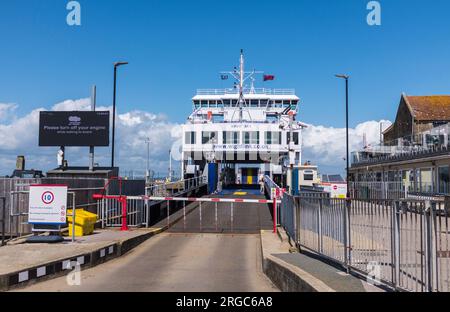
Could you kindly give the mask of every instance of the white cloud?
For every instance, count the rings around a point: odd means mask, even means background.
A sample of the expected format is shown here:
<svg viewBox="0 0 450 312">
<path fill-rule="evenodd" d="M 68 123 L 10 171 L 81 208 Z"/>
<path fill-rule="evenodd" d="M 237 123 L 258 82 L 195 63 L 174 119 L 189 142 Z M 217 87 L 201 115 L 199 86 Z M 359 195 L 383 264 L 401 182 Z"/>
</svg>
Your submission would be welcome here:
<svg viewBox="0 0 450 312">
<path fill-rule="evenodd" d="M 318 164 L 323 173 L 342 173 L 345 169 L 346 145 L 346 129 L 311 125 L 303 132 L 303 161 L 310 160 L 313 164 Z M 363 148 L 365 135 L 367 144 L 375 144 L 379 142 L 380 134 L 380 122 L 384 130 L 391 125 L 391 121 L 382 121 L 369 121 L 359 124 L 354 128 L 349 130 L 349 141 L 350 151 L 354 151 Z M 335 172 L 327 172 L 330 170 L 335 170 Z"/>
<path fill-rule="evenodd" d="M 129 170 L 133 169 L 142 172 L 146 169 L 147 151 L 145 139 L 150 136 L 151 142 L 150 159 L 151 169 L 157 172 L 166 173 L 168 166 L 168 152 L 176 138 L 171 134 L 175 124 L 169 122 L 165 116 L 135 110 L 130 112 L 122 113 L 118 112 L 116 127 L 116 157 L 118 165 L 124 170 Z M 16 155 L 26 155 L 27 168 L 41 169 L 45 171 L 56 167 L 56 156 L 57 148 L 38 148 L 39 112 L 46 109 L 40 108 L 34 110 L 25 116 L 19 117 L 13 114 L 3 121 L 1 117 L 15 109 L 16 105 L 2 104 L 0 108 L 0 174 L 10 174 L 14 168 Z M 67 100 L 52 106 L 51 111 L 77 110 L 81 111 L 90 110 L 90 98 L 75 100 Z M 67 148 L 66 153 L 70 165 L 88 166 L 88 148 Z M 102 166 L 108 166 L 110 162 L 110 148 L 96 148 L 96 161 Z M 97 110 L 112 110 L 112 107 L 98 107 Z"/>
<path fill-rule="evenodd" d="M 8 118 L 13 114 L 17 107 L 17 105 L 16 104 L 8 103 L 0 103 L 0 121 L 4 120 Z"/>
</svg>

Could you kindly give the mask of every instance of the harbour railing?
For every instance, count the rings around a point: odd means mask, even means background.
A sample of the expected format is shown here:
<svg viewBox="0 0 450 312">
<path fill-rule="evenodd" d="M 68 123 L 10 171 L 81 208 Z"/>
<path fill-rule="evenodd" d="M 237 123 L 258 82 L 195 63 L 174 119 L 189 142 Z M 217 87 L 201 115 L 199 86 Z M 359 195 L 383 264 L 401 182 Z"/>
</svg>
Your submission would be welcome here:
<svg viewBox="0 0 450 312">
<path fill-rule="evenodd" d="M 450 210 L 449 203 L 443 201 L 421 200 L 372 200 L 353 198 L 351 200 L 314 197 L 307 194 L 295 197 L 284 194 L 280 208 L 282 216 L 281 224 L 301 251 L 311 252 L 327 260 L 341 265 L 350 272 L 366 278 L 368 282 L 385 286 L 400 291 L 427 292 L 450 292 Z"/>
</svg>

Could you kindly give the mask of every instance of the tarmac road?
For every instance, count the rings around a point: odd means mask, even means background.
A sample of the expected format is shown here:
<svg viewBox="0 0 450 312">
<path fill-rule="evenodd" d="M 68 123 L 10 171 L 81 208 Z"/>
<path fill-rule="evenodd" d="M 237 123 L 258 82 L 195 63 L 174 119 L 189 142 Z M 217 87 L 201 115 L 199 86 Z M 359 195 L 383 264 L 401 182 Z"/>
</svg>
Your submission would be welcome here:
<svg viewBox="0 0 450 312">
<path fill-rule="evenodd" d="M 144 292 L 150 291 L 185 292 L 263 292 L 278 291 L 262 271 L 260 236 L 253 234 L 240 235 L 222 234 L 192 234 L 164 233 L 150 239 L 126 255 L 101 265 L 81 272 L 81 286 L 69 286 L 66 277 L 61 277 L 30 286 L 19 291 L 43 291 L 84 292 L 96 291 L 103 292 L 107 291 Z"/>
</svg>

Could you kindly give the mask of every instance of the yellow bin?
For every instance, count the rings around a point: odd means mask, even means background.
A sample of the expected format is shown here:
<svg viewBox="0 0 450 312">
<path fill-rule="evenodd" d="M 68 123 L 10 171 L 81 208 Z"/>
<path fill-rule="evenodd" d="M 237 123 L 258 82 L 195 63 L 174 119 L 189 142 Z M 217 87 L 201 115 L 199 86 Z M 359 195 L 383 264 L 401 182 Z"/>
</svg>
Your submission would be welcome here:
<svg viewBox="0 0 450 312">
<path fill-rule="evenodd" d="M 75 219 L 75 236 L 78 237 L 90 235 L 94 232 L 94 228 L 98 218 L 97 215 L 86 211 L 83 209 L 77 209 Z M 68 218 L 67 216 L 69 227 L 68 235 L 71 236 L 72 232 L 73 225 L 72 210 L 67 210 Z"/>
</svg>

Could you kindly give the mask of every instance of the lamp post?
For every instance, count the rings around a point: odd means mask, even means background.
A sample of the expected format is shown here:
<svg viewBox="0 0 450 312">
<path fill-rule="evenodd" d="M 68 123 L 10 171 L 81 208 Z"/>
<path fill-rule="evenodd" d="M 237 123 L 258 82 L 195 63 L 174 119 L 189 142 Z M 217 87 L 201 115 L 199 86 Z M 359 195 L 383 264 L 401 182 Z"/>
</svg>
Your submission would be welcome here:
<svg viewBox="0 0 450 312">
<path fill-rule="evenodd" d="M 349 163 L 349 76 L 347 75 L 334 75 L 338 78 L 345 79 L 346 93 L 346 171 L 347 191 L 347 199 L 351 198 L 350 197 L 350 187 L 349 182 L 350 178 L 349 169 L 350 164 Z"/>
<path fill-rule="evenodd" d="M 150 150 L 150 139 L 148 136 L 145 141 L 145 142 L 147 145 L 147 157 L 146 174 L 146 179 L 148 183 L 149 181 L 150 175 L 149 170 L 149 166 Z"/>
<path fill-rule="evenodd" d="M 117 72 L 117 68 L 123 65 L 127 65 L 129 63 L 127 62 L 117 62 L 115 63 L 114 64 L 114 80 L 113 99 L 113 117 L 112 136 L 112 150 L 111 163 L 111 167 L 114 168 L 115 146 L 115 123 L 116 117 L 115 119 L 116 111 L 116 92 Z"/>
</svg>

